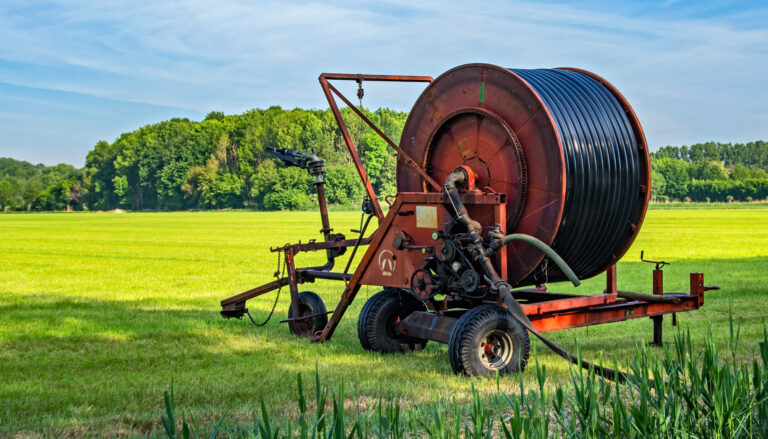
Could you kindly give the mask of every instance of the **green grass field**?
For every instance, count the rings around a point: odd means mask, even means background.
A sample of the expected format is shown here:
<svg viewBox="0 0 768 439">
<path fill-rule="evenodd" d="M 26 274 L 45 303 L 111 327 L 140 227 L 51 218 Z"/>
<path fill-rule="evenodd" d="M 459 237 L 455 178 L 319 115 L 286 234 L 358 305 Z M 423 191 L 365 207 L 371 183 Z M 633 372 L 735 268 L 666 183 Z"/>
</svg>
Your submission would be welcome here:
<svg viewBox="0 0 768 439">
<path fill-rule="evenodd" d="M 356 317 L 366 298 L 378 291 L 373 287 L 363 288 L 336 332 L 332 343 L 317 345 L 295 337 L 275 318 L 265 328 L 254 328 L 248 320 L 223 320 L 219 315 L 219 300 L 272 279 L 276 260 L 267 247 L 318 237 L 319 219 L 315 212 L 195 212 L 187 213 L 93 213 L 0 215 L 0 437 L 126 435 L 159 434 L 163 392 L 173 379 L 178 406 L 202 423 L 212 423 L 227 412 L 227 424 L 251 423 L 261 395 L 278 415 L 295 411 L 296 372 L 310 379 L 317 365 L 321 377 L 332 386 L 343 381 L 351 410 L 365 411 L 389 391 L 409 405 L 430 400 L 436 395 L 468 399 L 472 382 L 481 392 L 496 388 L 495 381 L 463 378 L 452 375 L 445 346 L 431 342 L 423 352 L 405 355 L 375 355 L 362 350 L 356 336 Z M 707 293 L 703 310 L 678 315 L 679 327 L 690 328 L 694 343 L 710 332 L 725 349 L 727 345 L 729 308 L 741 329 L 740 361 L 754 359 L 768 308 L 768 209 L 707 209 L 651 210 L 636 242 L 618 266 L 620 289 L 649 292 L 652 266 L 638 262 L 641 248 L 649 258 L 663 258 L 673 263 L 665 269 L 665 288 L 670 291 L 687 291 L 689 271 L 703 271 L 707 285 L 720 285 L 723 289 Z M 635 345 L 649 340 L 652 326 L 648 318 L 554 333 L 550 337 L 570 350 L 577 342 L 585 358 L 622 364 Z M 567 381 L 569 365 L 535 341 L 540 362 L 546 365 L 553 382 Z M 327 281 L 303 285 L 321 294 L 330 310 L 337 304 L 341 285 Z M 342 233 L 358 226 L 358 212 L 331 212 L 332 225 Z M 248 302 L 257 319 L 265 317 L 272 304 L 273 294 Z M 604 288 L 603 276 L 585 282 L 576 290 L 592 294 Z M 298 266 L 321 262 L 322 253 L 299 255 Z M 280 319 L 287 313 L 288 295 L 285 290 L 276 309 Z M 518 380 L 502 379 L 502 388 L 514 394 Z M 562 284 L 549 287 L 554 291 L 573 291 L 572 287 Z M 668 341 L 675 329 L 665 320 Z"/>
</svg>

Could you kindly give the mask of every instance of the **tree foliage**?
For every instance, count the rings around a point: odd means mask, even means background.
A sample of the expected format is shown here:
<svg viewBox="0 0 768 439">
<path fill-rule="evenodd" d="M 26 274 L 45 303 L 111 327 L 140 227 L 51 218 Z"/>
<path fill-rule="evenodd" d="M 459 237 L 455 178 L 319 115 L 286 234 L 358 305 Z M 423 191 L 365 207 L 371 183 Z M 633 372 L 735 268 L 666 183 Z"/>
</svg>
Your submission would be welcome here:
<svg viewBox="0 0 768 439">
<path fill-rule="evenodd" d="M 62 164 L 51 166 L 30 163 L 9 158 L 0 158 L 0 211 L 41 209 L 41 205 L 50 206 L 44 210 L 66 210 L 71 208 L 78 209 L 83 207 L 83 189 L 82 178 L 83 172 L 70 165 Z M 45 201 L 39 199 L 43 195 Z"/>
<path fill-rule="evenodd" d="M 659 149 L 656 153 L 652 153 L 652 185 L 651 194 L 654 199 L 661 200 L 672 199 L 698 201 L 749 201 L 768 198 L 768 144 L 762 140 L 745 144 L 729 144 L 710 142 L 679 147 L 666 146 Z"/>
<path fill-rule="evenodd" d="M 98 141 L 87 155 L 83 170 L 67 165 L 45 166 L 0 157 L 0 210 L 62 210 L 79 209 L 104 210 L 116 208 L 166 210 L 238 208 L 275 210 L 312 208 L 316 202 L 313 179 L 305 170 L 285 167 L 265 151 L 266 147 L 314 151 L 327 165 L 326 192 L 329 203 L 348 206 L 359 205 L 365 192 L 330 110 L 283 109 L 275 106 L 265 109 L 254 109 L 239 115 L 227 115 L 218 111 L 211 112 L 200 122 L 177 118 L 142 127 L 122 134 L 112 142 Z M 763 140 L 744 144 L 705 143 L 679 147 L 666 146 L 651 155 L 652 174 L 651 195 L 656 200 L 672 199 L 702 201 L 754 200 L 768 198 L 768 146 Z M 375 190 L 380 197 L 395 193 L 397 159 L 393 150 L 349 109 L 343 109 L 342 113 Z M 407 114 L 389 109 L 361 110 L 395 142 L 399 142 Z"/>
<path fill-rule="evenodd" d="M 37 181 L 33 198 L 25 201 L 30 209 L 47 210 L 78 209 L 104 210 L 117 208 L 162 210 L 235 208 L 274 209 L 305 209 L 313 207 L 316 197 L 311 176 L 304 170 L 286 167 L 275 161 L 265 148 L 286 148 L 315 153 L 325 160 L 327 168 L 327 196 L 330 204 L 357 205 L 362 201 L 363 189 L 332 114 L 329 110 L 284 110 L 278 106 L 265 109 L 255 109 L 239 115 L 228 115 L 215 111 L 208 113 L 203 121 L 196 122 L 185 119 L 172 119 L 124 133 L 111 143 L 100 140 L 88 154 L 83 171 L 70 167 L 54 180 Z M 349 110 L 345 109 L 341 113 L 347 121 L 354 141 L 362 152 L 362 160 L 376 191 L 383 195 L 394 193 L 395 152 Z M 407 114 L 387 109 L 372 111 L 363 108 L 364 113 L 397 143 Z M 45 170 L 56 169 L 3 158 L 0 168 L 24 177 L 25 181 Z M 0 178 L 0 205 L 15 209 L 22 204 L 18 182 Z"/>
<path fill-rule="evenodd" d="M 674 146 L 665 146 L 661 148 L 653 155 L 657 158 L 670 158 L 690 163 L 709 162 L 713 161 L 729 166 L 742 165 L 748 168 L 754 167 L 768 170 L 768 144 L 764 141 L 761 140 L 744 144 L 737 143 L 735 144 L 729 143 L 709 142 L 680 147 Z"/>
</svg>

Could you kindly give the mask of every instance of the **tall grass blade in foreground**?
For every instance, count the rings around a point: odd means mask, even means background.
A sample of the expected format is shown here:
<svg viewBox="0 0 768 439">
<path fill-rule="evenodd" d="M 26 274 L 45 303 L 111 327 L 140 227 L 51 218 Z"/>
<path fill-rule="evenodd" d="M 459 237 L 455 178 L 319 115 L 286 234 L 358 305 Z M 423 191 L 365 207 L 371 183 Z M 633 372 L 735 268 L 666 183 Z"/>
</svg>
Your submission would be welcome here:
<svg viewBox="0 0 768 439">
<path fill-rule="evenodd" d="M 677 331 L 672 348 L 666 346 L 660 351 L 637 343 L 629 367 L 628 382 L 622 385 L 601 379 L 594 371 L 574 367 L 570 369 L 570 384 L 564 385 L 547 383 L 547 368 L 539 362 L 535 352 L 532 372 L 536 385 L 526 389 L 524 376 L 519 374 L 519 392 L 513 396 L 503 391 L 501 378 L 497 377 L 495 393 L 481 395 L 473 380 L 471 398 L 468 405 L 455 400 L 435 397 L 432 403 L 403 409 L 392 393 L 380 399 L 371 412 L 350 414 L 345 407 L 345 388 L 342 383 L 331 396 L 332 413 L 325 413 L 329 390 L 321 384 L 318 367 L 315 371 L 315 415 L 310 415 L 301 374 L 297 374 L 298 419 L 276 419 L 270 417 L 266 403 L 262 398 L 253 437 L 260 439 L 324 439 L 429 437 L 434 439 L 503 437 L 507 439 L 520 438 L 576 437 L 669 438 L 737 438 L 768 437 L 768 327 L 763 328 L 763 340 L 758 343 L 759 357 L 750 363 L 740 363 L 735 356 L 741 330 L 730 323 L 729 355 L 723 359 L 710 333 L 700 351 L 694 350 L 689 331 Z M 167 437 L 173 439 L 178 437 L 172 384 L 170 390 L 164 393 L 165 411 L 161 418 Z M 181 438 L 200 437 L 195 426 L 182 419 Z M 222 426 L 222 417 L 211 436 L 215 437 Z"/>
<path fill-rule="evenodd" d="M 176 417 L 175 412 L 175 406 L 173 384 L 171 380 L 170 391 L 164 392 L 164 401 L 165 415 L 161 416 L 161 421 L 168 439 L 177 439 L 178 434 Z M 192 425 L 188 424 L 185 417 L 182 417 L 182 423 L 181 438 L 186 439 L 203 437 L 198 432 L 196 424 L 192 418 Z M 226 417 L 226 413 L 221 418 L 208 438 L 213 439 L 217 437 Z"/>
</svg>

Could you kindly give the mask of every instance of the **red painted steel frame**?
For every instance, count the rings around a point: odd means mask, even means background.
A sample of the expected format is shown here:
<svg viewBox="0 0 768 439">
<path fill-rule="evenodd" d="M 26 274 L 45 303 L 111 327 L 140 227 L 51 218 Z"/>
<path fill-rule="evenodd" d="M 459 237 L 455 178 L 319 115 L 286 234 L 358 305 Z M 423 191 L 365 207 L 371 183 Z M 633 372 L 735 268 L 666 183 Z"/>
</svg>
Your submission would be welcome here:
<svg viewBox="0 0 768 439">
<path fill-rule="evenodd" d="M 327 220 L 327 209 L 322 201 L 320 208 L 325 242 L 318 243 L 313 241 L 308 243 L 288 244 L 270 251 L 285 251 L 287 276 L 228 298 L 221 301 L 222 310 L 221 314 L 226 318 L 242 316 L 248 310 L 244 307 L 246 301 L 287 285 L 290 289 L 293 304 L 297 299 L 297 285 L 306 282 L 313 282 L 316 278 L 348 281 L 351 276 L 344 273 L 323 272 L 309 268 L 295 268 L 293 259 L 296 253 L 326 249 L 351 247 L 357 245 L 367 245 L 372 241 L 372 237 L 355 240 L 329 241 L 330 227 Z M 332 85 L 327 81 L 332 80 L 353 80 L 359 83 L 364 81 L 405 82 L 433 82 L 433 77 L 426 76 L 382 75 L 324 73 L 319 76 L 319 81 L 364 186 L 367 194 L 372 203 L 374 213 L 380 221 L 384 215 L 367 174 L 358 155 L 354 142 L 332 94 L 336 95 L 371 128 L 398 152 L 399 159 L 414 168 L 429 183 L 440 191 L 440 185 L 436 182 L 377 126 Z M 318 184 L 318 198 L 324 201 L 324 187 Z M 299 308 L 294 306 L 294 312 Z"/>
<path fill-rule="evenodd" d="M 312 341 L 320 342 L 329 340 L 348 307 L 354 299 L 362 285 L 371 285 L 391 287 L 408 288 L 411 274 L 426 263 L 423 253 L 410 249 L 397 250 L 393 246 L 393 237 L 402 230 L 407 230 L 409 236 L 417 247 L 432 243 L 431 232 L 442 229 L 446 222 L 450 222 L 450 216 L 444 206 L 445 196 L 441 193 L 405 193 L 401 192 L 396 197 L 387 215 L 381 223 L 362 259 L 350 280 L 346 285 L 339 302 L 321 334 L 311 337 Z M 504 194 L 462 194 L 462 201 L 468 205 L 485 206 L 486 218 L 477 217 L 491 224 L 499 219 L 493 216 L 500 210 L 496 207 L 504 204 Z M 416 212 L 418 206 L 435 208 L 434 227 L 419 227 Z M 385 275 L 381 260 L 382 255 L 386 252 L 394 257 L 391 272 Z"/>
<path fill-rule="evenodd" d="M 372 203 L 375 215 L 380 220 L 384 217 L 383 213 L 366 171 L 363 166 L 350 133 L 347 128 L 333 95 L 334 93 L 341 98 L 348 107 L 352 109 L 355 113 L 392 147 L 397 151 L 401 160 L 413 167 L 431 184 L 440 189 L 439 185 L 431 179 L 421 167 L 403 151 L 332 85 L 327 81 L 332 80 L 353 80 L 358 82 L 367 81 L 406 82 L 432 82 L 434 78 L 427 76 L 381 75 L 361 74 L 350 74 L 324 73 L 318 78 L 322 88 L 351 156 L 365 188 L 366 194 Z"/>
<path fill-rule="evenodd" d="M 326 326 L 320 334 L 311 337 L 311 341 L 320 342 L 329 340 L 348 307 L 355 298 L 362 284 L 400 288 L 408 288 L 410 275 L 426 263 L 423 253 L 413 250 L 429 246 L 431 232 L 451 223 L 451 216 L 445 208 L 444 195 L 439 193 L 401 192 L 397 196 L 389 212 L 382 222 L 354 274 L 346 285 L 340 300 Z M 661 288 L 661 270 L 654 270 L 654 294 L 676 298 L 676 302 L 658 302 L 619 298 L 615 265 L 606 270 L 606 293 L 594 295 L 559 294 L 547 292 L 544 285 L 512 292 L 516 299 L 521 300 L 522 307 L 537 330 L 545 332 L 644 317 L 656 318 L 664 314 L 694 310 L 703 305 L 703 293 L 711 287 L 703 287 L 703 274 L 692 272 L 690 294 L 664 294 Z M 477 216 L 482 224 L 499 222 L 499 213 L 504 212 L 505 198 L 502 194 L 479 194 L 462 194 L 462 201 L 479 213 L 485 212 L 484 217 Z M 418 225 L 418 207 L 432 206 L 436 209 L 435 226 L 431 229 Z M 405 231 L 414 244 L 409 248 L 395 249 L 392 238 Z M 384 254 L 398 263 L 391 263 L 386 274 L 381 259 Z M 446 299 L 429 308 L 441 310 L 449 309 L 450 305 Z M 484 300 L 489 303 L 500 303 L 495 295 L 489 293 Z M 453 319 L 439 312 L 434 315 L 440 321 Z M 506 257 L 496 261 L 496 265 L 507 264 Z M 427 330 L 422 335 L 441 338 Z M 445 328 L 451 324 L 443 322 Z"/>
<path fill-rule="evenodd" d="M 221 301 L 222 315 L 226 317 L 241 317 L 246 310 L 245 301 L 285 285 L 289 286 L 293 304 L 297 300 L 298 284 L 321 279 L 344 281 L 345 287 L 340 300 L 324 329 L 309 339 L 318 342 L 329 340 L 342 317 L 363 284 L 406 287 L 403 283 L 408 270 L 418 269 L 419 255 L 404 253 L 397 270 L 393 269 L 393 277 L 387 278 L 375 270 L 382 251 L 392 251 L 391 239 L 393 235 L 405 230 L 407 236 L 420 244 L 424 244 L 431 230 L 419 229 L 418 221 L 406 210 L 419 205 L 436 207 L 440 225 L 446 220 L 442 187 L 416 162 L 387 136 L 328 81 L 335 80 L 412 82 L 432 82 L 434 78 L 427 76 L 408 76 L 322 73 L 318 78 L 366 191 L 373 205 L 374 213 L 380 220 L 380 226 L 370 237 L 354 240 L 299 243 L 272 249 L 286 251 L 287 276 Z M 580 295 L 549 293 L 543 284 L 527 289 L 513 291 L 534 326 L 541 332 L 558 330 L 649 316 L 659 322 L 662 314 L 693 310 L 702 306 L 704 292 L 717 287 L 705 287 L 702 273 L 690 273 L 690 294 L 664 294 L 661 270 L 655 270 L 653 278 L 654 294 L 677 298 L 677 302 L 651 302 L 618 298 L 616 266 L 612 265 L 606 271 L 606 289 L 604 294 L 585 296 Z M 438 192 L 399 193 L 385 217 L 333 95 L 337 96 L 398 153 L 399 159 L 417 172 L 425 184 L 433 186 Z M 301 252 L 347 247 L 355 245 L 369 245 L 359 265 L 353 274 L 319 271 L 312 268 L 295 268 L 294 256 Z M 503 231 L 506 221 L 506 194 L 463 194 L 468 205 L 474 204 L 481 223 L 500 223 Z M 506 274 L 508 261 L 505 252 L 500 252 L 495 263 L 500 272 Z M 443 310 L 448 308 L 448 301 L 439 302 Z M 438 312 L 434 316 L 452 320 Z M 488 295 L 488 302 L 498 298 Z"/>
<path fill-rule="evenodd" d="M 675 293 L 661 293 L 666 297 L 673 297 L 679 299 L 679 303 L 668 302 L 652 303 L 639 300 L 618 299 L 616 293 L 609 293 L 587 296 L 578 296 L 567 299 L 559 299 L 531 304 L 523 304 L 522 306 L 535 328 L 540 332 L 546 332 L 605 323 L 616 322 L 636 318 L 647 317 L 656 318 L 664 314 L 688 311 L 700 308 L 703 304 L 704 292 L 712 288 L 703 285 L 703 273 L 690 273 L 691 282 L 689 294 Z M 654 280 L 658 276 L 654 272 Z M 612 276 L 609 270 L 608 277 Z"/>
</svg>

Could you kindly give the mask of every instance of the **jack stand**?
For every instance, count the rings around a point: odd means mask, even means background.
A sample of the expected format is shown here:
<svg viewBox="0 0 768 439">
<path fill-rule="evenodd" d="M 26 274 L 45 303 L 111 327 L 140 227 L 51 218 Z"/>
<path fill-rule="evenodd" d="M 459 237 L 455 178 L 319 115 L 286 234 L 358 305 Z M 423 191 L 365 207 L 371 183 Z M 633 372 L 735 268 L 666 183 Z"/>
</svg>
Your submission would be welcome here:
<svg viewBox="0 0 768 439">
<path fill-rule="evenodd" d="M 649 345 L 658 347 L 663 346 L 663 315 L 651 317 L 653 324 L 653 340 Z M 660 268 L 653 271 L 653 295 L 663 295 L 663 272 Z"/>
<path fill-rule="evenodd" d="M 653 271 L 653 295 L 663 295 L 663 266 L 670 264 L 665 261 L 653 261 L 644 259 L 644 252 L 641 251 L 641 261 L 655 264 L 655 268 Z M 653 322 L 653 340 L 648 344 L 651 346 L 659 347 L 663 346 L 663 315 L 659 315 L 650 317 Z"/>
</svg>

